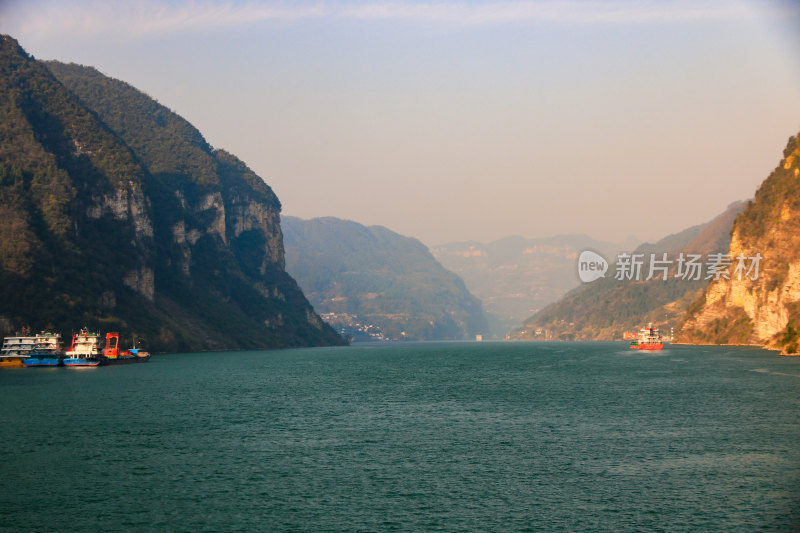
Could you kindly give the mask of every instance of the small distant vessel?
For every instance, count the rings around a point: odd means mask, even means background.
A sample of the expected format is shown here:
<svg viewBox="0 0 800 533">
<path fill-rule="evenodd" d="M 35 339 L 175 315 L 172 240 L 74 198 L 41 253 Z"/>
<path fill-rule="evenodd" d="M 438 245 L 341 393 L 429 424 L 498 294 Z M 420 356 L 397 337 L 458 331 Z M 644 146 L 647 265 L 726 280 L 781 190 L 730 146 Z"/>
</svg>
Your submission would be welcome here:
<svg viewBox="0 0 800 533">
<path fill-rule="evenodd" d="M 61 350 L 61 338 L 60 334 L 43 331 L 33 336 L 28 335 L 24 327 L 21 335 L 5 337 L 0 354 L 0 367 L 46 366 L 54 366 L 50 364 L 42 365 L 25 364 L 26 360 L 34 356 L 38 358 L 58 358 Z"/>
<path fill-rule="evenodd" d="M 97 366 L 101 363 L 100 337 L 99 333 L 95 333 L 89 332 L 87 328 L 82 328 L 79 334 L 73 334 L 72 344 L 69 350 L 65 351 L 65 357 L 63 361 L 64 366 L 71 367 L 86 367 Z"/>
<path fill-rule="evenodd" d="M 133 347 L 127 350 L 119 350 L 119 332 L 108 332 L 106 335 L 106 342 L 101 361 L 101 364 L 106 365 L 125 364 L 145 362 L 149 361 L 150 355 L 148 352 L 142 351 L 137 348 Z"/>
<path fill-rule="evenodd" d="M 630 342 L 630 349 L 647 350 L 655 351 L 663 349 L 663 338 L 658 329 L 649 322 L 647 328 L 642 328 L 639 332 L 638 338 Z"/>
</svg>

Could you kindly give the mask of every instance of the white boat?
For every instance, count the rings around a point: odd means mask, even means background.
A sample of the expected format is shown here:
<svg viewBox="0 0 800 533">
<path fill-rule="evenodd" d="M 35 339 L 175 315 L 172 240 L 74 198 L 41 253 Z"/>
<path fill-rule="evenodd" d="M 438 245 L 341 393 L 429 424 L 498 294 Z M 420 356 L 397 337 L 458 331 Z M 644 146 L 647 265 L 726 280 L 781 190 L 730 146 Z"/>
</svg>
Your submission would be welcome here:
<svg viewBox="0 0 800 533">
<path fill-rule="evenodd" d="M 100 334 L 89 332 L 87 328 L 83 328 L 79 333 L 73 335 L 71 347 L 65 353 L 65 357 L 63 361 L 64 366 L 69 367 L 84 367 L 99 366 L 102 352 L 100 348 Z"/>
<path fill-rule="evenodd" d="M 2 348 L 0 351 L 0 367 L 22 367 L 24 360 L 30 357 L 32 353 L 36 352 L 59 353 L 61 348 L 61 335 L 57 333 L 52 333 L 43 331 L 33 336 L 26 335 L 24 330 L 21 335 L 11 336 L 5 337 Z"/>
</svg>

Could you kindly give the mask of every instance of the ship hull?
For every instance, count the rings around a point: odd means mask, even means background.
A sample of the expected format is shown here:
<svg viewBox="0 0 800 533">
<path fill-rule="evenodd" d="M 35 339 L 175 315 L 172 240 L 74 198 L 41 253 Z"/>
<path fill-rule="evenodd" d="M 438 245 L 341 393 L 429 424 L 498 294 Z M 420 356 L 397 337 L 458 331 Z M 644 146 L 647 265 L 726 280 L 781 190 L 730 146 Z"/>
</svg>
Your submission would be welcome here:
<svg viewBox="0 0 800 533">
<path fill-rule="evenodd" d="M 60 360 L 57 358 L 52 358 L 32 357 L 24 360 L 22 364 L 26 367 L 55 367 L 60 365 Z"/>
<path fill-rule="evenodd" d="M 641 343 L 636 345 L 632 344 L 629 348 L 637 350 L 642 350 L 655 351 L 663 349 L 663 343 Z"/>
<path fill-rule="evenodd" d="M 122 356 L 114 358 L 105 357 L 101 360 L 101 364 L 105 366 L 108 365 L 117 365 L 128 364 L 143 363 L 149 361 L 149 355 L 147 356 L 141 356 L 143 357 L 136 356 L 126 357 Z"/>
<path fill-rule="evenodd" d="M 100 365 L 100 359 L 70 358 L 62 360 L 65 367 L 91 367 Z"/>
<path fill-rule="evenodd" d="M 25 366 L 23 363 L 24 359 L 22 358 L 5 358 L 0 361 L 0 368 L 21 368 Z"/>
</svg>

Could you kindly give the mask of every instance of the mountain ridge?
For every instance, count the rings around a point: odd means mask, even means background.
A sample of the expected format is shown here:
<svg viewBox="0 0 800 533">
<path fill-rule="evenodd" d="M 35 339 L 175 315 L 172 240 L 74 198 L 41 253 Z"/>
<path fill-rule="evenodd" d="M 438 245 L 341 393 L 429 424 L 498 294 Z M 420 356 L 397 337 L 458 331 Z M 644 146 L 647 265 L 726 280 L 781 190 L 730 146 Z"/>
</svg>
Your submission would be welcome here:
<svg viewBox="0 0 800 533">
<path fill-rule="evenodd" d="M 364 226 L 356 222 L 332 217 L 322 217 L 306 220 L 295 217 L 283 217 L 287 257 L 287 269 L 298 281 L 311 301 L 324 318 L 349 335 L 358 338 L 373 338 L 397 340 L 448 340 L 471 339 L 478 335 L 487 335 L 488 327 L 479 301 L 471 295 L 460 278 L 440 265 L 424 244 L 416 239 L 398 234 L 382 226 Z"/>
<path fill-rule="evenodd" d="M 0 37 L 1 105 L 0 210 L 6 216 L 0 226 L 0 276 L 2 280 L 0 315 L 6 333 L 23 325 L 74 332 L 82 326 L 105 330 L 114 329 L 146 339 L 153 351 L 181 351 L 279 347 L 340 344 L 344 341 L 317 316 L 285 269 L 279 221 L 280 204 L 271 189 L 243 163 L 223 150 L 213 150 L 196 128 L 127 83 L 104 76 L 93 68 L 33 60 L 10 36 Z"/>
</svg>

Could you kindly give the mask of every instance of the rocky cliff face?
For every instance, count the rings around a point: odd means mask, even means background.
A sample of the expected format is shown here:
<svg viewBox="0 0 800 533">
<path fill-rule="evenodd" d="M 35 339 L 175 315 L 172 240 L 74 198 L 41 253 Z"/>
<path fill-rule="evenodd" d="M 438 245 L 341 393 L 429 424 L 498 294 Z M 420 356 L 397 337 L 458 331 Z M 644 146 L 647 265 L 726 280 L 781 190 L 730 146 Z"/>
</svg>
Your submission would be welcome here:
<svg viewBox="0 0 800 533">
<path fill-rule="evenodd" d="M 53 63 L 46 65 L 30 58 L 12 38 L 0 37 L 0 318 L 10 324 L 68 331 L 84 326 L 101 330 L 118 329 L 148 340 L 151 349 L 169 351 L 341 344 L 341 338 L 316 315 L 293 279 L 285 272 L 279 201 L 267 184 L 235 156 L 209 146 L 192 125 L 131 86 L 86 67 Z"/>
<path fill-rule="evenodd" d="M 154 301 L 154 273 L 152 263 L 153 255 L 152 251 L 154 233 L 152 223 L 149 216 L 150 207 L 148 199 L 143 192 L 141 184 L 132 180 L 116 184 L 113 189 L 103 194 L 91 194 L 85 205 L 86 215 L 89 221 L 101 224 L 104 218 L 109 217 L 133 229 L 133 238 L 128 244 L 138 251 L 136 265 L 124 273 L 123 284 L 136 291 L 150 301 Z"/>
<path fill-rule="evenodd" d="M 779 165 L 762 184 L 753 201 L 739 216 L 733 225 L 729 255 L 731 259 L 730 276 L 711 281 L 702 295 L 689 309 L 677 334 L 679 342 L 722 344 L 757 344 L 780 350 L 787 354 L 798 354 L 798 332 L 800 328 L 800 135 L 790 139 Z M 761 259 L 756 273 L 754 258 L 760 255 Z M 735 269 L 741 260 L 741 272 Z"/>
</svg>

